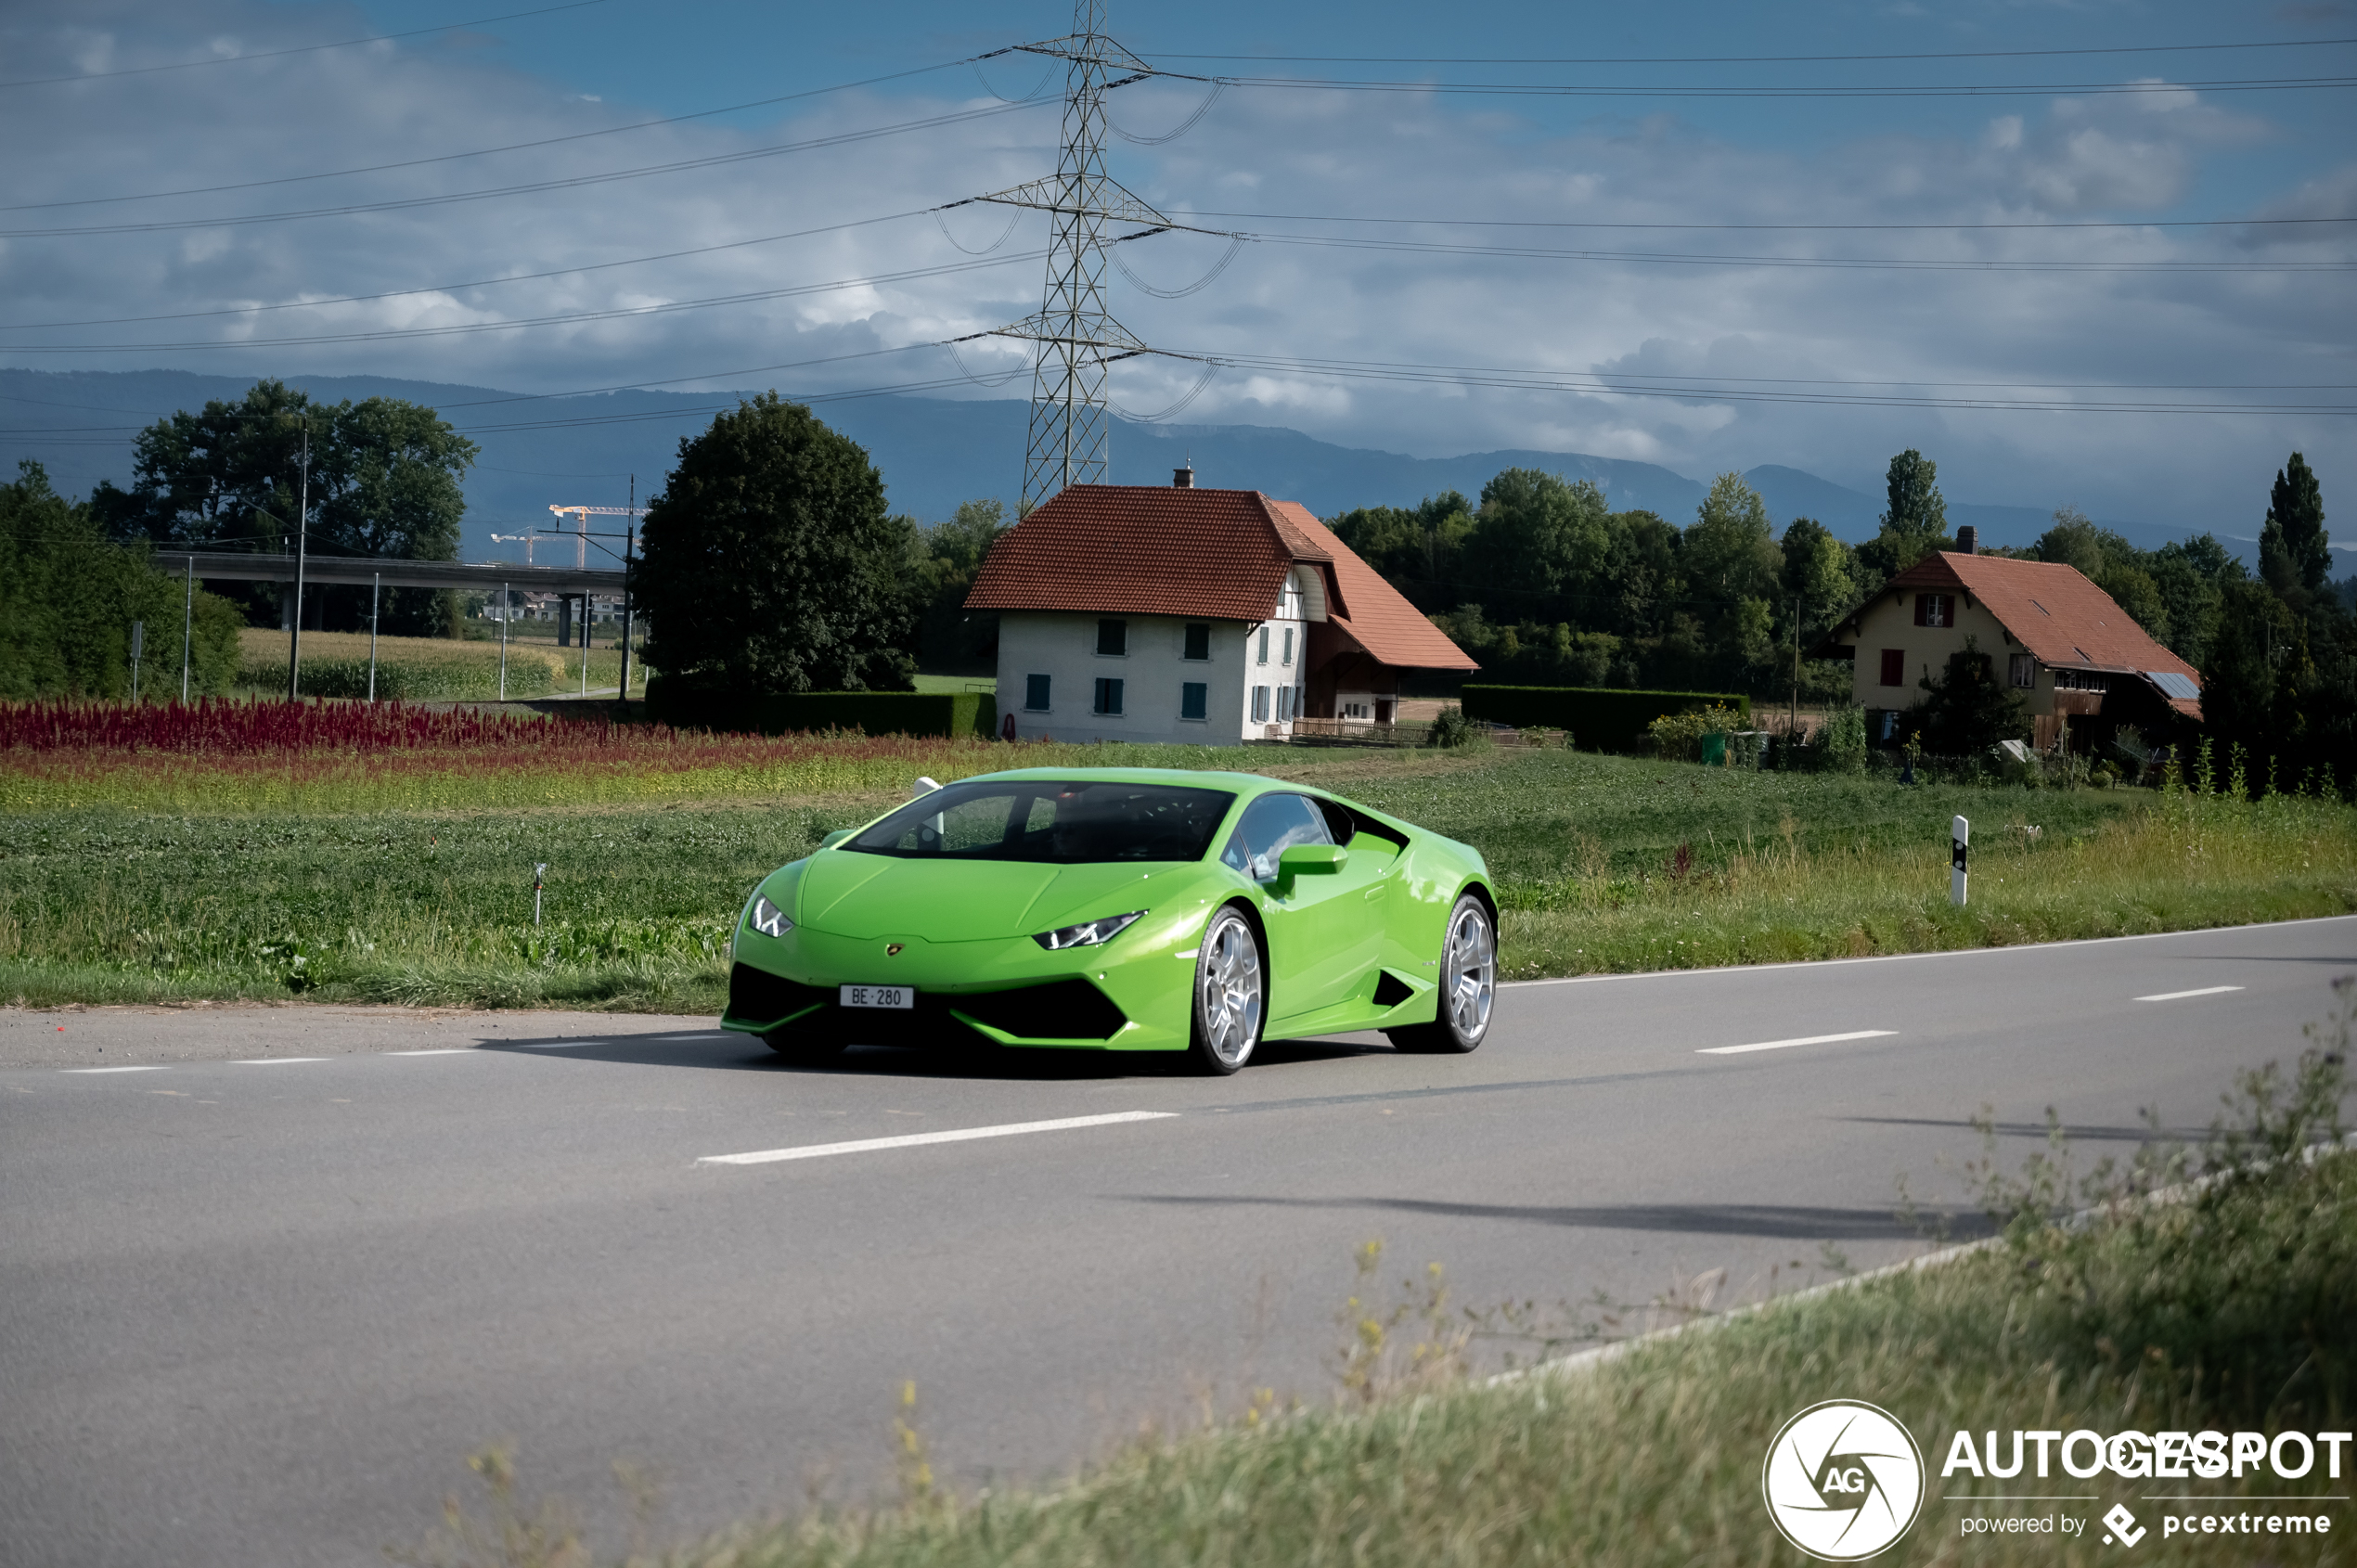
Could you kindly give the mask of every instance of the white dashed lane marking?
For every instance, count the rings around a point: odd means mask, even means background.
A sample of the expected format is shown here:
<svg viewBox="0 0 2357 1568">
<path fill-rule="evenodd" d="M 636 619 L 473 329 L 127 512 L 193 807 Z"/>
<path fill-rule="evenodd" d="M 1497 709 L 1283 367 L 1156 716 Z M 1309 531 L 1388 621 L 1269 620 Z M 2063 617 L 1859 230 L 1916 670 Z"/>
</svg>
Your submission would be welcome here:
<svg viewBox="0 0 2357 1568">
<path fill-rule="evenodd" d="M 2141 1002 L 2158 1002 L 2204 996 L 2241 991 L 2244 987 L 2237 985 L 2219 985 L 2204 988 L 2139 996 L 2132 999 Z"/>
<path fill-rule="evenodd" d="M 316 1057 L 303 1057 L 299 1058 L 246 1059 L 236 1060 L 231 1064 L 243 1065 L 265 1065 L 287 1064 L 328 1061 L 333 1059 Z"/>
<path fill-rule="evenodd" d="M 127 1065 L 75 1069 L 64 1069 L 59 1071 L 75 1073 L 117 1073 L 168 1070 L 164 1065 Z"/>
<path fill-rule="evenodd" d="M 1177 1112 L 1131 1112 L 890 1137 L 701 1158 L 697 1163 L 747 1165 L 1055 1131 L 1071 1130 L 1176 1117 Z"/>
<path fill-rule="evenodd" d="M 424 1057 L 463 1054 L 474 1054 L 478 1047 L 451 1047 L 445 1048 L 410 1050 L 383 1053 L 391 1056 L 410 1057 Z"/>
<path fill-rule="evenodd" d="M 1886 1030 L 1864 1030 L 1725 1047 L 1700 1048 L 1696 1054 L 1732 1055 L 1813 1045 L 1836 1043 L 1893 1035 L 1898 1032 Z"/>
</svg>

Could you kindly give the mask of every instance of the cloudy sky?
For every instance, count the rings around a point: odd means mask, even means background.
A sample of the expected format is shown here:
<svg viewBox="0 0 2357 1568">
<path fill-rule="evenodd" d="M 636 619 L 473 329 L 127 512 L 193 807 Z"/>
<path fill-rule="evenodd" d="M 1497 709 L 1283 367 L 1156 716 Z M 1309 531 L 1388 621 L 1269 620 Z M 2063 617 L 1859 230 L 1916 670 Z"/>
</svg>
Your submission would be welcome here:
<svg viewBox="0 0 2357 1568">
<path fill-rule="evenodd" d="M 2347 517 L 2357 396 L 2357 6 L 2007 0 L 1792 5 L 1118 5 L 1107 30 L 1156 68 L 1229 82 L 1145 81 L 1114 94 L 1110 172 L 1174 219 L 1251 237 L 1204 289 L 1169 300 L 1228 256 L 1229 241 L 1184 234 L 1123 245 L 1110 299 L 1124 322 L 1154 346 L 1223 361 L 1183 419 L 1289 425 L 1330 440 L 1425 455 L 1523 446 L 1653 460 L 1694 476 L 1778 462 L 1874 491 L 1889 453 L 1911 444 L 1935 456 L 1951 496 L 2248 534 L 2284 455 L 2303 448 Z M 857 6 L 606 0 L 549 9 L 498 0 L 79 0 L 71 7 L 0 2 L 0 362 L 19 367 L 383 374 L 550 392 L 613 387 L 921 388 L 936 395 L 1021 396 L 1026 356 L 1011 342 L 932 347 L 1038 308 L 1045 219 L 948 203 L 1053 170 L 1062 70 L 1033 56 L 972 57 L 1072 29 L 1069 6 L 993 0 Z M 1117 405 L 1153 414 L 1197 384 L 1194 361 L 1143 359 L 1114 373 Z"/>
</svg>

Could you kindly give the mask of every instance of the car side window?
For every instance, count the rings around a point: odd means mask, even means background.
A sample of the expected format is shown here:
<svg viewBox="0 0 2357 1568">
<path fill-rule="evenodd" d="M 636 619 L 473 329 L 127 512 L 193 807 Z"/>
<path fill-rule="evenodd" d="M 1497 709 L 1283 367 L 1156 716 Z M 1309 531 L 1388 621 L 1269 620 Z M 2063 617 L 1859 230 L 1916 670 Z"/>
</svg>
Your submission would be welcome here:
<svg viewBox="0 0 2357 1568">
<path fill-rule="evenodd" d="M 1317 799 L 1314 803 L 1324 817 L 1333 842 L 1338 845 L 1348 846 L 1357 833 L 1356 823 L 1349 810 L 1335 802 Z"/>
<path fill-rule="evenodd" d="M 1260 882 L 1273 881 L 1282 850 L 1295 844 L 1330 844 L 1335 842 L 1318 805 L 1299 794 L 1279 793 L 1261 796 L 1248 806 L 1221 856 L 1223 863 Z"/>
</svg>

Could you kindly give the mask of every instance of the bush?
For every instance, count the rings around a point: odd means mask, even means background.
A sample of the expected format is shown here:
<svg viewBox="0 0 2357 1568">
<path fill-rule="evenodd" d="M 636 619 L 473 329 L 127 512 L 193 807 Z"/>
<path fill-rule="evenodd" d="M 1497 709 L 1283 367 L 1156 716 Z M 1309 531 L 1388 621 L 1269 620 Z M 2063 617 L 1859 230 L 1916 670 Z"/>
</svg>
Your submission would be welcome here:
<svg viewBox="0 0 2357 1568">
<path fill-rule="evenodd" d="M 1523 727 L 1555 728 L 1574 734 L 1599 751 L 1633 752 L 1645 743 L 1649 726 L 1655 718 L 1694 709 L 1719 706 L 1732 710 L 1737 722 L 1715 727 L 1748 728 L 1751 721 L 1751 699 L 1740 694 L 1687 691 L 1537 687 L 1468 684 L 1462 690 L 1465 716 Z"/>
<path fill-rule="evenodd" d="M 996 697 L 987 693 L 824 692 L 757 696 L 712 691 L 678 685 L 666 675 L 650 679 L 646 700 L 650 718 L 675 727 L 765 734 L 858 730 L 869 735 L 950 736 L 996 734 Z"/>
<path fill-rule="evenodd" d="M 1869 748 L 1863 708 L 1853 701 L 1837 705 L 1829 710 L 1814 739 L 1815 766 L 1821 772 L 1853 775 L 1864 772 Z"/>
<path fill-rule="evenodd" d="M 1744 715 L 1730 707 L 1717 705 L 1665 714 L 1648 724 L 1645 736 L 1655 753 L 1668 760 L 1694 762 L 1704 760 L 1706 737 L 1715 733 L 1722 735 L 1744 727 Z M 1735 748 L 1722 746 L 1718 756 L 1721 762 L 1735 754 Z"/>
<path fill-rule="evenodd" d="M 1441 709 L 1429 732 L 1427 744 L 1434 747 L 1453 749 L 1465 746 L 1475 739 L 1475 731 L 1460 708 L 1449 707 Z"/>
</svg>

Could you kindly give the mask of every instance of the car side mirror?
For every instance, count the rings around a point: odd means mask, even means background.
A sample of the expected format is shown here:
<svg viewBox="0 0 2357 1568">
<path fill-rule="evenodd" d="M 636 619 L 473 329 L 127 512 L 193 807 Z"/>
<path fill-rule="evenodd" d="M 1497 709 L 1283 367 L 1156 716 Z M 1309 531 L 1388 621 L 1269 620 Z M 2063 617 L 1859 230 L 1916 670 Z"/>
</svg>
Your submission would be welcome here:
<svg viewBox="0 0 2357 1568">
<path fill-rule="evenodd" d="M 846 829 L 829 832 L 821 840 L 818 848 L 823 849 L 831 848 L 854 837 L 856 829 Z"/>
<path fill-rule="evenodd" d="M 1348 851 L 1341 846 L 1331 844 L 1295 844 L 1286 848 L 1281 853 L 1276 881 L 1281 892 L 1289 887 L 1294 876 L 1305 874 L 1328 874 L 1340 871 L 1347 862 Z"/>
</svg>

